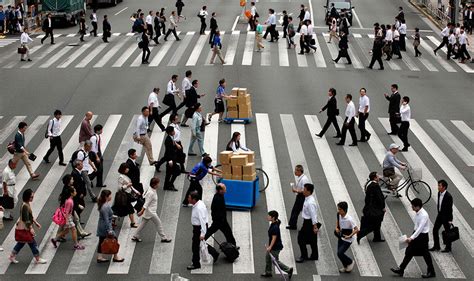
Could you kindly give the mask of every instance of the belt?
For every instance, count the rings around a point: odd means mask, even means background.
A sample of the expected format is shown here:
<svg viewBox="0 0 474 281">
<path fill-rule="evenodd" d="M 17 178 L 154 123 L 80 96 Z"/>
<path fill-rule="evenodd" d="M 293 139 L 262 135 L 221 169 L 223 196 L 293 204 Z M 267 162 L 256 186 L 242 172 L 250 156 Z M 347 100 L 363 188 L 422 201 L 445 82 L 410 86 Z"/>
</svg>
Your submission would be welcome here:
<svg viewBox="0 0 474 281">
<path fill-rule="evenodd" d="M 147 134 L 140 134 L 140 136 L 145 136 Z"/>
<path fill-rule="evenodd" d="M 7 186 L 15 186 L 15 184 L 7 184 Z"/>
</svg>

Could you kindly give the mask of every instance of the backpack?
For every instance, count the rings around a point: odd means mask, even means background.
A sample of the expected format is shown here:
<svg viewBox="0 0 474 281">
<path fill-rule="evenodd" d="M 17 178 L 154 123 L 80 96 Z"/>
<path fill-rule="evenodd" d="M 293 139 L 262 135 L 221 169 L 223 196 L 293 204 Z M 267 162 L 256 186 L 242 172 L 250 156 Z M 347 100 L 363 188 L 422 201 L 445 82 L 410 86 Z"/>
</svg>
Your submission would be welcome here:
<svg viewBox="0 0 474 281">
<path fill-rule="evenodd" d="M 14 154 L 15 152 L 15 143 L 16 145 L 15 141 L 11 141 L 13 142 L 8 143 L 7 147 L 7 151 L 11 154 Z"/>
<path fill-rule="evenodd" d="M 48 125 L 46 129 L 45 136 L 44 136 L 46 139 L 49 138 L 48 131 L 49 123 L 48 121 Z M 54 119 L 49 120 L 52 122 L 51 129 L 51 134 L 53 134 Z"/>
<path fill-rule="evenodd" d="M 80 149 L 76 151 L 72 154 L 70 161 L 71 165 L 73 166 L 74 161 L 78 158 L 78 154 L 79 152 L 83 152 L 85 156 L 86 159 L 88 157 L 84 150 L 82 149 Z"/>
<path fill-rule="evenodd" d="M 55 212 L 52 218 L 53 222 L 59 226 L 64 226 L 66 223 L 66 218 L 64 213 L 61 207 L 58 207 Z"/>
</svg>

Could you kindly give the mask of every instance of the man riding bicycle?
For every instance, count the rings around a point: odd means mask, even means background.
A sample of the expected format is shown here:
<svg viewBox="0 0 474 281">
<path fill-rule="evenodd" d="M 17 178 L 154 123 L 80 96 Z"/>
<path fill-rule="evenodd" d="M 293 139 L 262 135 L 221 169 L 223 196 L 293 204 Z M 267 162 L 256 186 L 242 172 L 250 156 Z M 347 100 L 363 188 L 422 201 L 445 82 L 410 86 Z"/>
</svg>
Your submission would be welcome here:
<svg viewBox="0 0 474 281">
<path fill-rule="evenodd" d="M 383 161 L 383 177 L 391 179 L 388 183 L 388 188 L 395 191 L 398 186 L 399 181 L 402 179 L 402 175 L 395 171 L 395 167 L 401 170 L 405 170 L 407 167 L 407 163 L 402 162 L 396 158 L 395 154 L 397 154 L 399 150 L 399 146 L 394 143 L 392 143 L 389 147 Z"/>
</svg>

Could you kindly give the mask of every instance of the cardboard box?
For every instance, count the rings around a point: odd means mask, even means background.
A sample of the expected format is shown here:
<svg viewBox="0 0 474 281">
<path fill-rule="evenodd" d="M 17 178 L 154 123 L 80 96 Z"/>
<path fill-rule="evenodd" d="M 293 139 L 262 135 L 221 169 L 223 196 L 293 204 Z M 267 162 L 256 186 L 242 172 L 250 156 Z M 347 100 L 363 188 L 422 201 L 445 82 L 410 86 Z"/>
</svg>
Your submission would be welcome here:
<svg viewBox="0 0 474 281">
<path fill-rule="evenodd" d="M 246 155 L 233 155 L 231 158 L 231 165 L 234 166 L 244 166 L 248 164 L 248 156 Z"/>
<path fill-rule="evenodd" d="M 243 181 L 254 181 L 256 179 L 256 175 L 255 173 L 251 175 L 243 175 L 242 178 Z"/>
<path fill-rule="evenodd" d="M 230 165 L 230 160 L 233 153 L 232 151 L 222 151 L 219 156 L 219 162 L 223 165 Z"/>
<path fill-rule="evenodd" d="M 232 107 L 237 107 L 238 103 L 238 99 L 236 98 L 228 98 L 227 101 L 227 108 Z"/>
<path fill-rule="evenodd" d="M 231 180 L 232 178 L 232 174 L 224 174 L 221 176 L 225 179 Z"/>
<path fill-rule="evenodd" d="M 239 105 L 238 108 L 239 112 L 251 112 L 251 105 L 249 104 L 241 104 L 243 105 Z"/>
<path fill-rule="evenodd" d="M 232 175 L 232 180 L 242 180 L 242 176 L 240 175 Z"/>
<path fill-rule="evenodd" d="M 240 156 L 245 155 L 247 158 L 247 164 L 250 163 L 255 163 L 255 152 L 253 151 L 243 151 L 239 152 L 239 154 Z M 242 166 L 244 166 L 243 164 Z"/>
<path fill-rule="evenodd" d="M 249 94 L 244 94 L 246 95 L 239 95 L 237 99 L 238 101 L 239 106 L 241 105 L 250 104 L 251 100 L 251 98 Z"/>
<path fill-rule="evenodd" d="M 235 88 L 232 88 L 231 92 L 231 96 L 238 96 L 239 88 L 237 87 L 233 87 Z"/>
<path fill-rule="evenodd" d="M 237 112 L 238 110 L 238 106 L 237 105 L 235 106 L 227 106 L 227 111 L 233 111 Z"/>
<path fill-rule="evenodd" d="M 238 96 L 245 95 L 249 94 L 248 93 L 248 92 L 247 88 L 239 88 L 238 91 Z"/>
<path fill-rule="evenodd" d="M 232 173 L 233 177 L 235 175 L 241 176 L 242 174 L 242 166 L 231 166 L 232 168 Z"/>
<path fill-rule="evenodd" d="M 238 111 L 228 111 L 227 114 L 227 118 L 239 118 L 239 116 Z"/>
<path fill-rule="evenodd" d="M 252 117 L 252 113 L 251 111 L 241 112 L 239 110 L 239 118 L 250 118 Z"/>
<path fill-rule="evenodd" d="M 232 174 L 232 170 L 231 165 L 226 164 L 225 166 L 224 163 L 221 167 L 222 173 L 225 174 Z"/>
<path fill-rule="evenodd" d="M 256 173 L 255 164 L 256 163 L 248 163 L 248 164 L 242 167 L 242 174 L 245 175 L 251 175 Z"/>
</svg>

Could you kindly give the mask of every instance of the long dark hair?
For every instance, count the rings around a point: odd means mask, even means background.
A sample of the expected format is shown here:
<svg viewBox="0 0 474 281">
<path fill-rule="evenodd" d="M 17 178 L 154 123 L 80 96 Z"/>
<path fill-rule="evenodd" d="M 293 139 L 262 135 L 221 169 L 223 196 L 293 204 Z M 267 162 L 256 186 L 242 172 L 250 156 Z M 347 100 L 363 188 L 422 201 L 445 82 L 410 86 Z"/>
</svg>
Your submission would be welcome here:
<svg viewBox="0 0 474 281">
<path fill-rule="evenodd" d="M 65 186 L 62 191 L 59 197 L 60 206 L 64 206 L 67 199 L 69 199 L 73 193 L 75 189 L 71 186 Z"/>
<path fill-rule="evenodd" d="M 70 174 L 65 174 L 67 175 L 63 176 L 62 181 L 64 186 L 69 186 L 71 181 L 72 175 Z"/>
<path fill-rule="evenodd" d="M 98 207 L 99 212 L 100 210 L 105 203 L 107 202 L 107 198 L 111 195 L 111 191 L 107 189 L 103 189 L 105 190 L 102 190 L 98 199 L 98 203 L 97 201 Z"/>
<path fill-rule="evenodd" d="M 238 132 L 234 132 L 231 139 L 228 143 L 226 149 L 228 151 L 232 151 L 232 142 L 235 142 L 235 145 L 237 149 L 240 147 L 240 141 L 237 141 L 237 139 L 241 134 Z"/>
<path fill-rule="evenodd" d="M 274 219 L 275 219 L 275 223 L 279 225 L 280 225 L 281 221 L 278 219 L 279 215 L 277 211 L 273 210 L 271 211 L 270 212 L 269 210 L 268 215 Z"/>
</svg>

